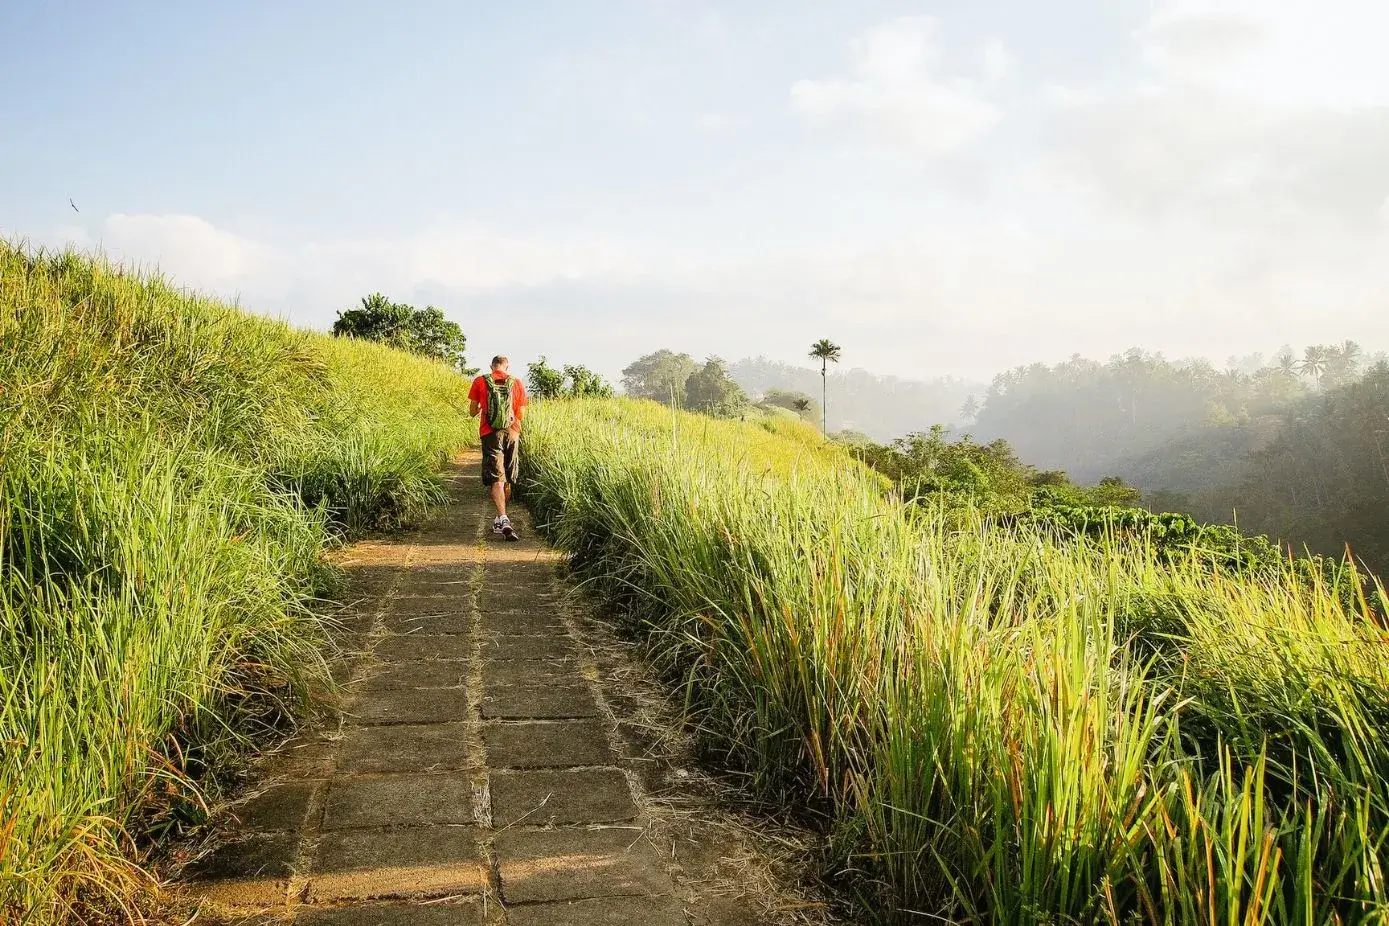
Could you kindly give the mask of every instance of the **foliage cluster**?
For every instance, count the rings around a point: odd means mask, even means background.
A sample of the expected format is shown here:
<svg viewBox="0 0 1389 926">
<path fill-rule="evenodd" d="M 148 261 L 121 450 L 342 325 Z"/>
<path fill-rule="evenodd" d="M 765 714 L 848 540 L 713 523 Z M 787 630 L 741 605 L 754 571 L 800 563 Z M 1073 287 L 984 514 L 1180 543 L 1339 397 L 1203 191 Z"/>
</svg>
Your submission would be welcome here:
<svg viewBox="0 0 1389 926">
<path fill-rule="evenodd" d="M 432 306 L 421 309 L 391 301 L 379 291 L 361 299 L 361 306 L 339 312 L 332 329 L 334 335 L 370 340 L 443 362 L 463 373 L 473 372 L 466 367 L 466 337 L 458 324 L 446 318 L 442 310 Z"/>
<path fill-rule="evenodd" d="M 988 513 L 1013 514 L 1032 509 L 1065 506 L 1132 507 L 1140 502 L 1141 492 L 1116 477 L 1106 477 L 1092 487 L 1078 486 L 1061 470 L 1040 471 L 1020 460 L 1009 443 L 999 438 L 982 445 L 967 435 L 952 441 L 942 426 L 936 425 L 927 432 L 915 432 L 884 446 L 863 440 L 849 445 L 853 454 L 871 468 L 890 478 L 906 500 L 923 504 L 963 504 Z"/>
<path fill-rule="evenodd" d="M 566 364 L 559 370 L 550 367 L 547 358 L 542 355 L 539 360 L 528 365 L 527 379 L 529 394 L 532 398 L 549 399 L 565 397 L 576 398 L 588 397 L 599 398 L 611 398 L 613 394 L 612 386 L 599 374 L 582 365 Z"/>
<path fill-rule="evenodd" d="M 456 404 L 461 382 L 447 366 L 364 341 L 304 333 L 73 253 L 44 253 L 0 242 L 0 922 L 97 921 L 91 905 L 122 904 L 142 879 L 132 860 L 147 836 L 200 818 L 193 779 L 252 735 L 289 722 L 311 684 L 324 682 L 324 622 L 311 606 L 335 581 L 319 555 L 342 532 L 401 525 L 444 496 L 436 473 L 442 456 L 470 433 Z"/>
<path fill-rule="evenodd" d="M 734 418 L 745 414 L 751 404 L 746 393 L 728 374 L 725 362 L 717 357 L 709 357 L 700 365 L 690 355 L 663 349 L 637 359 L 623 370 L 622 382 L 627 395 L 648 399 L 718 418 Z"/>
<path fill-rule="evenodd" d="M 1127 536 L 1046 525 L 893 501 L 872 473 L 795 421 L 717 422 L 629 400 L 554 403 L 538 409 L 529 428 L 524 489 L 589 586 L 605 599 L 689 700 L 708 758 L 741 770 L 769 798 L 823 819 L 868 912 L 885 922 L 1342 924 L 1381 921 L 1389 911 L 1389 746 L 1377 731 L 1389 718 L 1389 634 L 1364 601 L 1349 600 L 1292 567 L 1214 569 L 1203 554 L 1156 550 L 1140 529 Z"/>
</svg>

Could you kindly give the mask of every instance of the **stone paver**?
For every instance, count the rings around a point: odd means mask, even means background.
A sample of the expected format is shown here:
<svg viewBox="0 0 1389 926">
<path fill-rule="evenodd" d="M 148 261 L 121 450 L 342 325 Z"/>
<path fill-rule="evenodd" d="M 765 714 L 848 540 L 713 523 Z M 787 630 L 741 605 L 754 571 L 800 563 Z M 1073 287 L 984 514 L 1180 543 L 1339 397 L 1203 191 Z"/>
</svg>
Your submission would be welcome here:
<svg viewBox="0 0 1389 926">
<path fill-rule="evenodd" d="M 440 688 L 461 687 L 467 681 L 467 664 L 458 662 L 436 660 L 425 662 L 412 662 L 396 664 L 380 664 L 368 669 L 368 675 L 355 685 L 356 690 L 365 693 L 404 688 Z"/>
<path fill-rule="evenodd" d="M 606 765 L 616 760 L 602 725 L 595 721 L 580 721 L 501 723 L 488 724 L 483 732 L 489 766 L 495 768 L 534 768 Z"/>
<path fill-rule="evenodd" d="M 565 631 L 559 615 L 549 608 L 522 609 L 481 614 L 480 627 L 484 634 L 531 635 L 557 634 Z"/>
<path fill-rule="evenodd" d="M 438 613 L 395 614 L 390 612 L 382 617 L 384 627 L 393 633 L 404 634 L 414 632 L 428 634 L 461 635 L 470 633 L 472 628 L 471 617 L 465 613 L 455 613 L 442 612 Z"/>
<path fill-rule="evenodd" d="M 298 841 L 294 834 L 254 834 L 221 845 L 213 852 L 199 860 L 191 873 L 194 879 L 204 881 L 233 880 L 260 878 L 278 879 L 290 877 L 298 848 Z"/>
<path fill-rule="evenodd" d="M 410 632 L 390 635 L 377 644 L 373 654 L 380 660 L 390 662 L 437 660 L 466 660 L 472 655 L 473 642 L 469 636 L 460 634 L 436 634 L 420 632 Z"/>
<path fill-rule="evenodd" d="M 446 905 L 438 904 L 427 906 L 419 904 L 389 904 L 331 909 L 310 910 L 297 916 L 294 923 L 304 926 L 483 926 L 486 921 L 483 905 L 479 902 Z"/>
<path fill-rule="evenodd" d="M 469 760 L 468 727 L 462 723 L 410 724 L 356 727 L 347 730 L 339 747 L 336 766 L 340 773 L 354 774 L 371 773 L 448 771 L 466 768 Z"/>
<path fill-rule="evenodd" d="M 336 779 L 330 784 L 323 826 L 326 830 L 362 827 L 468 824 L 474 822 L 472 799 L 473 790 L 470 776 L 463 774 L 433 774 L 429 775 L 392 775 L 375 778 L 352 778 Z"/>
<path fill-rule="evenodd" d="M 283 784 L 275 784 L 246 801 L 231 808 L 231 812 L 244 829 L 261 832 L 295 832 L 302 828 L 314 798 L 321 787 L 320 783 L 309 781 L 297 781 Z"/>
<path fill-rule="evenodd" d="M 523 771 L 498 773 L 491 776 L 490 787 L 492 818 L 494 826 L 509 826 L 524 822 L 527 826 L 543 826 L 608 823 L 633 819 L 638 815 L 626 776 L 616 769 L 570 771 Z"/>
<path fill-rule="evenodd" d="M 468 694 L 463 688 L 395 688 L 358 699 L 349 710 L 349 716 L 359 724 L 407 723 L 444 723 L 462 720 L 468 715 Z"/>
<path fill-rule="evenodd" d="M 639 828 L 622 827 L 597 829 L 577 828 L 534 830 L 510 830 L 499 835 L 495 840 L 503 897 L 509 903 L 528 903 L 588 898 L 670 894 L 671 884 L 664 861 L 654 851 Z"/>
<path fill-rule="evenodd" d="M 582 900 L 560 903 L 518 906 L 508 910 L 508 923 L 512 926 L 688 926 L 689 921 L 675 900 L 632 897 L 615 901 L 606 899 Z"/>
<path fill-rule="evenodd" d="M 317 901 L 356 900 L 417 896 L 422 897 L 479 894 L 488 886 L 488 865 L 473 827 L 429 827 L 381 832 L 350 831 L 325 834 L 318 847 L 310 883 L 311 896 Z"/>
<path fill-rule="evenodd" d="M 341 722 L 289 745 L 261 763 L 262 785 L 227 810 L 239 833 L 185 871 L 185 889 L 217 903 L 224 912 L 315 926 L 686 926 L 670 863 L 644 836 L 648 822 L 635 799 L 594 688 L 592 656 L 572 637 L 553 578 L 558 556 L 537 539 L 524 509 L 514 514 L 523 542 L 509 545 L 492 537 L 474 456 L 450 482 L 457 503 L 408 541 L 375 540 L 352 547 L 346 567 L 356 596 L 338 615 L 345 632 L 334 672 L 345 693 Z"/>
<path fill-rule="evenodd" d="M 471 615 L 473 607 L 473 595 L 469 592 L 460 592 L 454 595 L 439 596 L 412 597 L 402 594 L 392 599 L 386 607 L 386 615 L 405 618 L 417 616 L 454 616 L 467 617 Z"/>
<path fill-rule="evenodd" d="M 551 719 L 597 717 L 600 713 L 596 701 L 588 690 L 575 684 L 556 684 L 547 686 L 538 681 L 531 684 L 503 684 L 487 687 L 481 706 L 482 716 L 487 719 Z"/>
<path fill-rule="evenodd" d="M 576 656 L 576 650 L 572 642 L 560 635 L 537 636 L 533 635 L 497 635 L 484 636 L 481 645 L 481 653 L 484 658 L 499 660 L 538 660 L 551 662 Z"/>
</svg>

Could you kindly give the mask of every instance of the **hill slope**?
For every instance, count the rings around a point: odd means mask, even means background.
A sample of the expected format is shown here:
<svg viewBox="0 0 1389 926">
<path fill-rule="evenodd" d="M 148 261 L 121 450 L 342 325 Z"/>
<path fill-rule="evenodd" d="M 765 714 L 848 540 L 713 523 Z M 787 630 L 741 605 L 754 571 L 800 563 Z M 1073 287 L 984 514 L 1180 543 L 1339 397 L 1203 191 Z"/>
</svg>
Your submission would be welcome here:
<svg viewBox="0 0 1389 926">
<path fill-rule="evenodd" d="M 121 897 L 140 881 L 127 860 L 133 837 L 197 811 L 183 782 L 239 735 L 281 723 L 311 682 L 324 677 L 322 624 L 309 606 L 333 581 L 318 555 L 340 532 L 398 525 L 442 495 L 435 473 L 442 456 L 471 433 L 453 402 L 465 385 L 445 367 L 377 346 L 301 332 L 75 254 L 40 254 L 0 242 L 0 744 L 0 915 L 43 924 L 72 914 L 74 904 Z"/>
<path fill-rule="evenodd" d="M 1380 876 L 1389 860 L 1389 747 L 1375 731 L 1389 719 L 1389 672 L 1382 612 L 1330 592 L 1320 573 L 1277 560 L 1250 571 L 1215 566 L 1201 548 L 1156 553 L 1148 536 L 1116 529 L 1096 540 L 1034 525 L 989 523 L 963 509 L 900 508 L 874 477 L 803 425 L 713 421 L 630 400 L 539 405 L 528 424 L 527 493 L 583 575 L 686 695 L 710 758 L 740 770 L 773 801 L 820 815 L 865 906 L 882 921 L 1345 923 L 1389 914 L 1389 895 Z"/>
</svg>

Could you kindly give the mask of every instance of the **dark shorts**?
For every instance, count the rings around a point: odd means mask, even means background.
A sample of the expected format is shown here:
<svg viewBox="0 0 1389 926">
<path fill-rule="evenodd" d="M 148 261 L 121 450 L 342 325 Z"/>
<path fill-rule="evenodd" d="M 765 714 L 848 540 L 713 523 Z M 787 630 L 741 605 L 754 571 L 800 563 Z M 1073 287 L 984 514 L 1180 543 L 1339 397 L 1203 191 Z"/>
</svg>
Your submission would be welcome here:
<svg viewBox="0 0 1389 926">
<path fill-rule="evenodd" d="M 485 486 L 490 486 L 500 480 L 506 483 L 516 483 L 519 476 L 519 453 L 518 440 L 508 431 L 495 431 L 481 437 L 482 461 L 482 481 Z"/>
</svg>

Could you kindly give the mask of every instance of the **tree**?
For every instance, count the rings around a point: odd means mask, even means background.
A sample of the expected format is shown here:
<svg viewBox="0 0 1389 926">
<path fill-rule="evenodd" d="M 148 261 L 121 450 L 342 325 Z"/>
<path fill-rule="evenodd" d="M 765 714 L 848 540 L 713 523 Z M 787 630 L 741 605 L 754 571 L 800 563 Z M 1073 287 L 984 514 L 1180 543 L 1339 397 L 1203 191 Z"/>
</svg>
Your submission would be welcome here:
<svg viewBox="0 0 1389 926">
<path fill-rule="evenodd" d="M 981 407 L 976 397 L 972 394 L 970 394 L 960 408 L 960 413 L 963 418 L 968 421 L 973 421 L 977 416 Z"/>
<path fill-rule="evenodd" d="M 413 310 L 410 306 L 393 303 L 379 291 L 362 298 L 360 307 L 339 312 L 332 330 L 335 336 L 345 336 L 380 342 L 402 349 L 408 349 L 408 327 Z"/>
<path fill-rule="evenodd" d="M 690 355 L 662 349 L 639 358 L 623 370 L 622 383 L 627 394 L 668 404 L 678 403 L 684 399 L 687 381 L 699 366 Z"/>
<path fill-rule="evenodd" d="M 464 370 L 466 366 L 464 351 L 466 347 L 466 338 L 458 324 L 447 319 L 442 310 L 433 306 L 427 306 L 422 310 L 415 310 L 409 322 L 411 345 L 409 349 L 416 353 L 439 359 L 458 370 Z"/>
<path fill-rule="evenodd" d="M 1126 483 L 1122 478 L 1115 476 L 1106 476 L 1100 480 L 1099 484 L 1088 491 L 1090 505 L 1121 508 L 1137 508 L 1141 501 L 1143 493 L 1137 488 Z"/>
<path fill-rule="evenodd" d="M 457 323 L 448 320 L 440 309 L 431 306 L 419 311 L 408 305 L 395 303 L 377 291 L 362 299 L 360 307 L 340 311 L 332 329 L 333 335 L 374 341 L 441 361 L 466 373 L 466 337 Z"/>
<path fill-rule="evenodd" d="M 1275 357 L 1275 370 L 1282 376 L 1288 379 L 1294 379 L 1298 371 L 1298 363 L 1296 355 L 1290 347 L 1284 346 Z"/>
<path fill-rule="evenodd" d="M 575 397 L 609 398 L 613 396 L 613 388 L 602 376 L 582 365 L 566 364 L 563 369 L 565 375 L 570 382 L 566 394 Z"/>
<path fill-rule="evenodd" d="M 1330 357 L 1328 349 L 1321 345 L 1311 345 L 1305 349 L 1303 359 L 1300 364 L 1302 371 L 1312 378 L 1319 380 L 1327 368 Z"/>
<path fill-rule="evenodd" d="M 746 393 L 728 375 L 724 361 L 720 358 L 712 356 L 687 379 L 685 390 L 685 405 L 687 409 L 715 417 L 732 418 L 744 412 L 749 403 Z"/>
<path fill-rule="evenodd" d="M 841 357 L 841 348 L 826 338 L 813 343 L 809 357 L 821 360 L 822 367 L 822 429 L 827 435 L 827 364 L 831 362 L 838 363 Z"/>
<path fill-rule="evenodd" d="M 564 374 L 548 365 L 547 358 L 543 355 L 536 361 L 528 364 L 528 389 L 530 396 L 539 399 L 551 399 L 560 397 L 564 390 Z"/>
<path fill-rule="evenodd" d="M 550 367 L 546 357 L 542 355 L 539 360 L 528 365 L 528 380 L 531 395 L 542 400 L 563 397 L 591 397 L 608 398 L 613 396 L 613 388 L 601 375 L 581 365 L 569 364 L 564 365 L 562 371 Z"/>
</svg>

